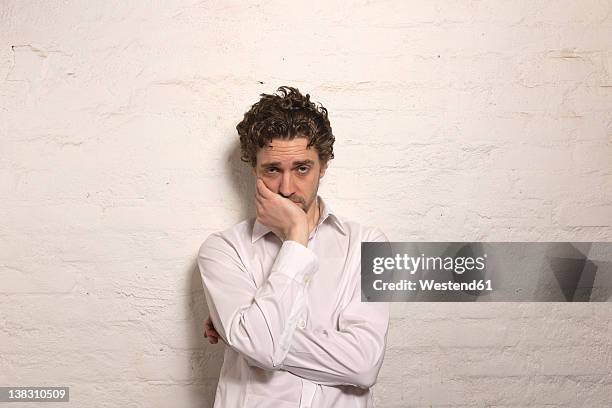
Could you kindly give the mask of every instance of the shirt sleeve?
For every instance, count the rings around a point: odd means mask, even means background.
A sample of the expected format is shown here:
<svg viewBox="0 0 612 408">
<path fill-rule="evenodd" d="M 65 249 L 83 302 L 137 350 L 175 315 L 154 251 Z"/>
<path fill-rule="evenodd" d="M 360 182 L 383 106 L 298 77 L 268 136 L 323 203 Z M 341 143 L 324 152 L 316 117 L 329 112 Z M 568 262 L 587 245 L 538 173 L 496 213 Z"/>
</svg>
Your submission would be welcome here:
<svg viewBox="0 0 612 408">
<path fill-rule="evenodd" d="M 198 262 L 207 303 L 214 327 L 226 344 L 244 356 L 250 364 L 266 369 L 278 369 L 289 348 L 300 310 L 305 303 L 304 299 L 306 283 L 318 268 L 318 260 L 314 252 L 297 242 L 288 240 L 284 242 L 273 264 L 267 280 L 258 288 L 233 244 L 220 234 L 212 234 L 201 246 L 198 255 Z"/>
<path fill-rule="evenodd" d="M 339 316 L 338 330 L 299 330 L 294 333 L 291 346 L 282 364 L 282 368 L 302 378 L 324 385 L 350 385 L 368 389 L 375 384 L 384 357 L 389 318 L 389 307 L 387 303 L 371 302 L 361 302 L 360 285 L 357 281 L 351 300 Z M 367 241 L 376 242 L 388 242 L 384 234 L 376 229 Z"/>
</svg>

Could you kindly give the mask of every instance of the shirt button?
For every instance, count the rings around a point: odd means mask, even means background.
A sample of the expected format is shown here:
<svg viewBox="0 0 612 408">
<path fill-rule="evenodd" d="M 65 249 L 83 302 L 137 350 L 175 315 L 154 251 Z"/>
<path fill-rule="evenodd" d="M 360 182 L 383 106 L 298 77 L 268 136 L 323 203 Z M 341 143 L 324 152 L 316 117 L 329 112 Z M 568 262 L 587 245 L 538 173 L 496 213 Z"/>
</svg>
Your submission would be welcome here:
<svg viewBox="0 0 612 408">
<path fill-rule="evenodd" d="M 304 329 L 306 327 L 306 323 L 305 320 L 301 319 L 300 321 L 299 319 L 298 326 L 299 328 Z"/>
<path fill-rule="evenodd" d="M 310 276 L 306 276 L 304 279 L 304 282 L 307 283 L 310 281 Z"/>
</svg>

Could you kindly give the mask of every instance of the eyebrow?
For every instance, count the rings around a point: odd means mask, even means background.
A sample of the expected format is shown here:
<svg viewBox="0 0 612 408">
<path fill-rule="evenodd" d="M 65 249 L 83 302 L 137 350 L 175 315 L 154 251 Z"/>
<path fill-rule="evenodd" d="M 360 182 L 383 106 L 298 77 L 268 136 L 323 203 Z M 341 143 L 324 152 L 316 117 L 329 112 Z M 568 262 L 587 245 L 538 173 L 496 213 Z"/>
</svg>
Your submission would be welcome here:
<svg viewBox="0 0 612 408">
<path fill-rule="evenodd" d="M 307 160 L 301 160 L 295 161 L 291 164 L 295 167 L 297 167 L 303 165 L 314 165 L 314 161 L 310 159 L 305 159 Z M 282 162 L 266 162 L 268 163 L 263 163 L 262 162 L 261 167 L 265 168 L 266 167 L 280 167 L 281 163 Z"/>
</svg>

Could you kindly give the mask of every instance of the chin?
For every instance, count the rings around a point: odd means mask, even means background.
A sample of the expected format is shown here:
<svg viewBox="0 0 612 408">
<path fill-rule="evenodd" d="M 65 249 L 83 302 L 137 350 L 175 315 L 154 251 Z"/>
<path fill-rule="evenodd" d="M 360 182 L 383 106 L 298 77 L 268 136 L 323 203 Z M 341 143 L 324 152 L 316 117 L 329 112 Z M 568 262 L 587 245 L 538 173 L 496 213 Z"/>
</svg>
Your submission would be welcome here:
<svg viewBox="0 0 612 408">
<path fill-rule="evenodd" d="M 301 208 L 307 213 L 312 206 L 317 202 L 313 200 L 310 204 L 310 205 L 305 204 L 307 203 L 301 204 L 300 203 Z"/>
</svg>

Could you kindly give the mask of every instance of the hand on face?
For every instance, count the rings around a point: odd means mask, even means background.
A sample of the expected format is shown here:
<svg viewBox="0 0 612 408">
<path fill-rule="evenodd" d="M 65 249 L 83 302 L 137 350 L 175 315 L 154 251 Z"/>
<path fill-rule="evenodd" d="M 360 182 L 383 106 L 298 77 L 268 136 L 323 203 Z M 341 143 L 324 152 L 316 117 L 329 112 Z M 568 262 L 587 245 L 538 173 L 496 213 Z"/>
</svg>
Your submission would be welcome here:
<svg viewBox="0 0 612 408">
<path fill-rule="evenodd" d="M 285 240 L 293 240 L 301 243 L 306 246 L 308 235 L 308 222 L 306 213 L 300 205 L 280 195 L 269 190 L 261 178 L 258 178 L 256 182 L 256 210 L 257 220 L 261 223 L 269 227 L 279 234 Z"/>
</svg>

